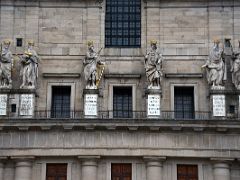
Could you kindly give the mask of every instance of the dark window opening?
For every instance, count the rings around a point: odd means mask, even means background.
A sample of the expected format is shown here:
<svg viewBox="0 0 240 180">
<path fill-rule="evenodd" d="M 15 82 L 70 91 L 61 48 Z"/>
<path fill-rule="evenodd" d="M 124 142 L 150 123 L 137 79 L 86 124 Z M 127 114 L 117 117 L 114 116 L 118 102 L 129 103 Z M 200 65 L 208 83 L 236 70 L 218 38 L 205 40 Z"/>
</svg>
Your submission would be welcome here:
<svg viewBox="0 0 240 180">
<path fill-rule="evenodd" d="M 198 180 L 198 166 L 196 165 L 177 165 L 177 180 Z"/>
<path fill-rule="evenodd" d="M 113 116 L 117 118 L 131 118 L 132 116 L 132 87 L 113 87 Z"/>
<path fill-rule="evenodd" d="M 16 113 L 16 104 L 11 104 L 11 111 L 12 113 Z"/>
<path fill-rule="evenodd" d="M 131 180 L 132 178 L 132 164 L 117 164 L 113 163 L 115 164 L 111 164 L 111 180 Z"/>
<path fill-rule="evenodd" d="M 18 47 L 22 47 L 22 38 L 17 38 L 16 41 L 16 46 Z"/>
<path fill-rule="evenodd" d="M 52 89 L 52 99 L 51 116 L 53 118 L 69 118 L 70 116 L 70 105 L 71 87 L 69 86 L 53 86 Z"/>
<path fill-rule="evenodd" d="M 48 165 L 47 163 L 46 172 L 46 180 L 67 180 L 67 164 L 61 164 L 49 163 Z"/>
<path fill-rule="evenodd" d="M 234 114 L 235 112 L 235 106 L 234 105 L 230 105 L 229 108 L 229 112 L 230 114 Z"/>
<path fill-rule="evenodd" d="M 107 0 L 106 3 L 105 29 L 105 47 L 140 47 L 141 45 L 141 0 Z"/>
<path fill-rule="evenodd" d="M 194 118 L 194 88 L 192 87 L 175 87 L 174 90 L 174 106 L 175 118 L 192 119 Z"/>
</svg>

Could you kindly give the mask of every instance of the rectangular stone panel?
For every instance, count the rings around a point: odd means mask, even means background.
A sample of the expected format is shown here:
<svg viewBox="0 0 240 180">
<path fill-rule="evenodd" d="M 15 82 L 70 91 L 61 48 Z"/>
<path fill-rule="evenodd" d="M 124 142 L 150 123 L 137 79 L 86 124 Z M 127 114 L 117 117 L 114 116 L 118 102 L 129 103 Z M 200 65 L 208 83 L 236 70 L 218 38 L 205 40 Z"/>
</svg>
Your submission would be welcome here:
<svg viewBox="0 0 240 180">
<path fill-rule="evenodd" d="M 20 100 L 21 101 L 20 104 L 20 115 L 23 116 L 31 116 L 33 115 L 34 107 L 34 99 L 33 94 L 22 94 Z"/>
<path fill-rule="evenodd" d="M 85 116 L 97 116 L 97 99 L 98 95 L 96 94 L 86 94 L 85 97 L 84 112 Z"/>
<path fill-rule="evenodd" d="M 213 95 L 213 116 L 217 117 L 220 116 L 225 116 L 226 114 L 225 105 L 226 107 L 225 102 L 225 95 Z"/>
<path fill-rule="evenodd" d="M 148 106 L 147 113 L 148 111 L 148 116 L 160 116 L 160 95 L 148 95 Z"/>
<path fill-rule="evenodd" d="M 0 115 L 3 116 L 7 115 L 7 101 L 8 97 L 7 94 L 0 94 Z"/>
</svg>

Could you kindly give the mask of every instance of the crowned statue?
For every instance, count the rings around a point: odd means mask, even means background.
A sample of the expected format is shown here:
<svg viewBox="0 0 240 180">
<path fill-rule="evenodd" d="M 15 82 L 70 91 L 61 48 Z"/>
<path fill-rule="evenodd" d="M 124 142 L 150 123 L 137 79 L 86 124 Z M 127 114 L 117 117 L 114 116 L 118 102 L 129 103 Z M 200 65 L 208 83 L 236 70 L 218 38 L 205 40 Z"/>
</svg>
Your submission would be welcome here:
<svg viewBox="0 0 240 180">
<path fill-rule="evenodd" d="M 11 52 L 9 48 L 10 48 L 10 44 L 11 44 L 10 40 L 6 40 L 1 44 L 1 48 L 0 65 L 0 88 L 12 88 L 12 82 L 11 75 L 13 63 L 13 57 Z"/>
<path fill-rule="evenodd" d="M 100 60 L 100 53 L 102 49 L 102 47 L 97 53 L 94 48 L 93 41 L 88 41 L 87 46 L 88 44 L 88 50 L 86 54 L 86 56 L 83 63 L 84 67 L 84 74 L 86 82 L 86 89 L 97 89 L 101 78 L 104 70 L 104 67 L 105 63 Z"/>
<path fill-rule="evenodd" d="M 37 84 L 38 72 L 38 64 L 40 59 L 38 55 L 34 49 L 34 42 L 32 41 L 28 41 L 27 44 L 27 48 L 23 55 L 20 57 L 21 65 L 21 73 L 20 73 L 22 76 L 22 83 L 20 87 L 21 88 L 31 89 L 35 89 Z"/>
<path fill-rule="evenodd" d="M 161 79 L 163 75 L 162 68 L 163 58 L 162 54 L 158 51 L 157 46 L 157 41 L 153 40 L 152 39 L 150 46 L 151 44 L 151 50 L 148 52 L 147 53 L 145 57 L 145 67 L 147 79 L 149 83 L 148 89 L 161 89 Z"/>
</svg>

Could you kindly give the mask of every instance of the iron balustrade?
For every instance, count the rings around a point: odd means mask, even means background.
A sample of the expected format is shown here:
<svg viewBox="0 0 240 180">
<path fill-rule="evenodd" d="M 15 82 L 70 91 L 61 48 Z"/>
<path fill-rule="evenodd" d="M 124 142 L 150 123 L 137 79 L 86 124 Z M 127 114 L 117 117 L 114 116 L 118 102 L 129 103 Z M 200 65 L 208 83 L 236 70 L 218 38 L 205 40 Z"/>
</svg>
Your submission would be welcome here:
<svg viewBox="0 0 240 180">
<path fill-rule="evenodd" d="M 49 110 L 44 110 L 42 111 L 35 111 L 33 116 L 27 116 L 29 117 L 23 116 L 11 116 L 11 113 L 7 116 L 2 116 L 4 119 L 4 117 L 13 118 L 29 118 L 44 119 L 48 118 L 49 119 L 87 119 L 85 118 L 94 119 L 157 119 L 166 120 L 170 119 L 189 120 L 203 120 L 214 119 L 212 116 L 211 112 L 206 111 L 202 111 L 188 112 L 192 114 L 191 115 L 184 118 L 177 118 L 176 114 L 179 112 L 175 111 L 161 111 L 161 115 L 159 116 L 148 116 L 146 111 L 132 111 L 130 116 L 118 116 L 120 117 L 115 116 L 116 112 L 116 111 L 98 111 L 98 112 L 97 116 L 85 116 L 83 111 L 74 111 L 62 112 L 62 111 L 58 113 L 54 112 L 56 114 L 53 114 L 53 111 Z M 123 111 L 120 112 L 116 113 L 121 114 L 127 113 Z M 59 116 L 62 114 L 64 116 Z"/>
</svg>

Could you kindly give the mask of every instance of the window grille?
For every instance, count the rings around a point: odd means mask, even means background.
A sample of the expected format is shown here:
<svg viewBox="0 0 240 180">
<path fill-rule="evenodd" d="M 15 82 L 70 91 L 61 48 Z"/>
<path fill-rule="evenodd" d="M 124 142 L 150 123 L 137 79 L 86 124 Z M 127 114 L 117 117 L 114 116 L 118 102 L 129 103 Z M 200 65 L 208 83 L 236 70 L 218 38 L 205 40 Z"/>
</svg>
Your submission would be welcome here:
<svg viewBox="0 0 240 180">
<path fill-rule="evenodd" d="M 105 47 L 140 47 L 141 43 L 141 0 L 107 0 L 106 3 L 105 29 Z"/>
</svg>

